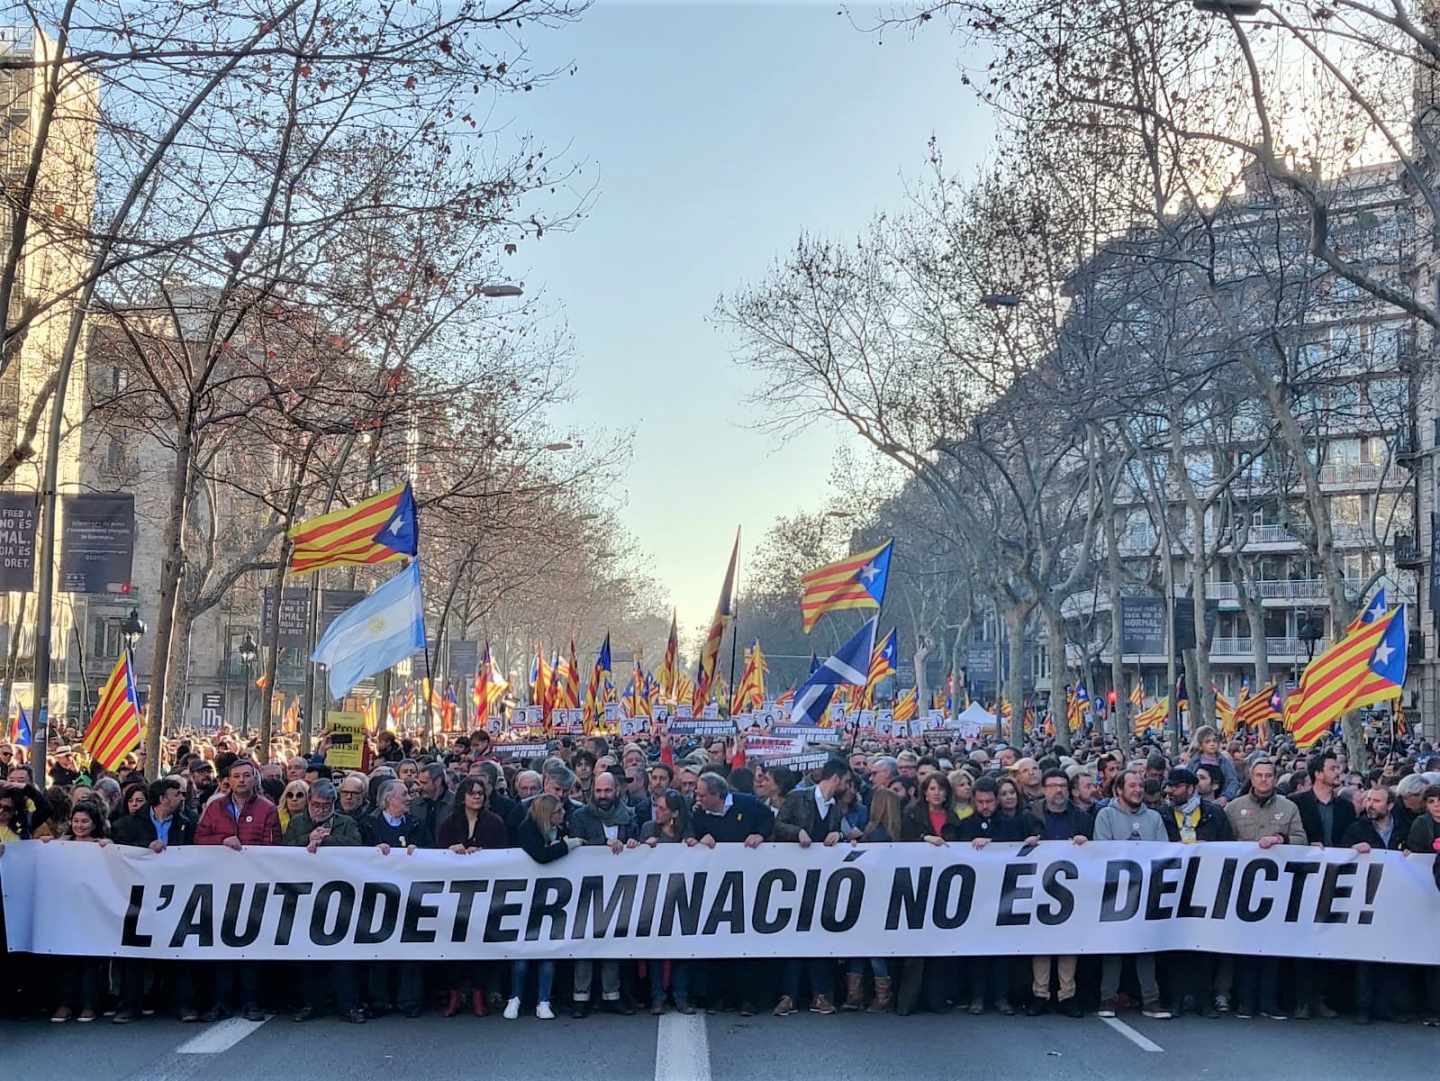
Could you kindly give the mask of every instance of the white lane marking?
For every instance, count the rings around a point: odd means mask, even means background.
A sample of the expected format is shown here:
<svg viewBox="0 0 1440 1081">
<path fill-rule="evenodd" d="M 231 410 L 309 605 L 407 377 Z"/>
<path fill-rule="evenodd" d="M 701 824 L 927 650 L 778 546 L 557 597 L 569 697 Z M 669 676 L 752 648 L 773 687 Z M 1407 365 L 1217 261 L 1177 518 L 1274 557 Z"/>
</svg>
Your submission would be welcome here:
<svg viewBox="0 0 1440 1081">
<path fill-rule="evenodd" d="M 206 1029 L 177 1048 L 176 1054 L 214 1054 L 226 1051 L 257 1030 L 264 1025 L 264 1021 L 253 1022 L 240 1018 L 233 1018 L 210 1025 Z"/>
<path fill-rule="evenodd" d="M 668 1012 L 659 1018 L 655 1062 L 655 1081 L 711 1081 L 711 1070 L 705 1016 L 701 1013 L 686 1015 L 675 1012 Z"/>
<path fill-rule="evenodd" d="M 1099 1020 L 1129 1040 L 1143 1051 L 1153 1053 L 1163 1053 L 1163 1048 L 1146 1037 L 1128 1024 L 1116 1018 L 1106 1017 L 1100 1017 Z"/>
</svg>

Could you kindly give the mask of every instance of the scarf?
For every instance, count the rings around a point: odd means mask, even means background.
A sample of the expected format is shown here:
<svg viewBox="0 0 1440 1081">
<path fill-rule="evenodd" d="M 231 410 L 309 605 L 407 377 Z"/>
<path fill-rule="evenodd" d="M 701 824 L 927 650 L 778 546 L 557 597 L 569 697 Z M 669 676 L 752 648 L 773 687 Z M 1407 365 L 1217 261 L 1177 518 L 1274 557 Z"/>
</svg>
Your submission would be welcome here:
<svg viewBox="0 0 1440 1081">
<path fill-rule="evenodd" d="M 588 805 L 589 813 L 604 826 L 622 826 L 634 824 L 634 815 L 632 809 L 624 801 L 617 799 L 608 812 L 604 810 L 597 804 L 592 802 Z"/>
</svg>

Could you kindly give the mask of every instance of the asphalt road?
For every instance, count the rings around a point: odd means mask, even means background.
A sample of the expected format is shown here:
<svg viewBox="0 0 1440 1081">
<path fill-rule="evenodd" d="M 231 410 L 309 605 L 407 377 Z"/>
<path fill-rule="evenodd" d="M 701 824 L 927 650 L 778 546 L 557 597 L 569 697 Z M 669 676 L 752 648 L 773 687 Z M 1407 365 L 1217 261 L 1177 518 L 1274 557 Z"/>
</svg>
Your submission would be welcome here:
<svg viewBox="0 0 1440 1081">
<path fill-rule="evenodd" d="M 282 1016 L 257 1025 L 240 1020 L 189 1026 L 158 1018 L 120 1028 L 107 1023 L 54 1025 L 41 1021 L 0 1023 L 0 1061 L 5 1078 L 133 1081 L 198 1081 L 221 1075 L 228 1081 L 303 1081 L 333 1077 L 347 1081 L 463 1081 L 470 1078 L 541 1081 L 600 1075 L 620 1081 L 814 1081 L 826 1078 L 879 1078 L 889 1081 L 1044 1077 L 1056 1081 L 1114 1081 L 1115 1077 L 1156 1076 L 1281 1079 L 1349 1074 L 1397 1079 L 1433 1077 L 1437 1031 L 1416 1025 L 1379 1024 L 1362 1030 L 1347 1020 L 1303 1023 L 1189 1018 L 1164 1023 L 1125 1013 L 1116 1025 L 1099 1019 L 974 1017 L 953 1014 L 906 1017 L 853 1015 L 741 1018 L 737 1015 L 599 1017 L 580 1022 L 426 1017 L 412 1021 L 393 1017 L 356 1027 L 327 1019 L 299 1025 Z"/>
</svg>

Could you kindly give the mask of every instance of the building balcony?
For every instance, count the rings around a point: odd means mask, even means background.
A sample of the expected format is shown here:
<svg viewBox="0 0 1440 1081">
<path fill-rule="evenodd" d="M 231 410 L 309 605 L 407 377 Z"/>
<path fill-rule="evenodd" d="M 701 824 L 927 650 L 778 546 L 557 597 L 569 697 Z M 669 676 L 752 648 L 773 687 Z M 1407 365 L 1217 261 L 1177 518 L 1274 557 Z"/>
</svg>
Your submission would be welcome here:
<svg viewBox="0 0 1440 1081">
<path fill-rule="evenodd" d="M 1235 660 L 1249 662 L 1254 656 L 1254 639 L 1250 637 L 1217 637 L 1212 639 L 1210 654 L 1212 660 Z M 1305 655 L 1305 644 L 1301 639 L 1290 637 L 1268 637 L 1264 638 L 1266 655 L 1270 660 L 1289 659 Z"/>
<path fill-rule="evenodd" d="M 1329 462 L 1321 467 L 1318 474 L 1318 480 L 1323 485 L 1339 485 L 1372 484 L 1380 480 L 1383 473 L 1383 467 L 1377 463 L 1357 462 Z"/>
<path fill-rule="evenodd" d="M 1398 534 L 1394 535 L 1393 548 L 1393 560 L 1397 568 L 1404 570 L 1418 570 L 1423 568 L 1425 561 L 1416 537 L 1409 534 Z"/>
</svg>

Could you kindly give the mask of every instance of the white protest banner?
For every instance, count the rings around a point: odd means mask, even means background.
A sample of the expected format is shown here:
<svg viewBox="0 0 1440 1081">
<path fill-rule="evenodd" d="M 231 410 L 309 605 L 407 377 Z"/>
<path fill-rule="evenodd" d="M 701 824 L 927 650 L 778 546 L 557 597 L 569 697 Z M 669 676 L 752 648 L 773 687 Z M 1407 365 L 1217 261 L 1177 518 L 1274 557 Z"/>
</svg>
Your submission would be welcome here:
<svg viewBox="0 0 1440 1081">
<path fill-rule="evenodd" d="M 210 960 L 394 959 L 846 957 L 1022 955 L 1195 950 L 1440 965 L 1440 936 L 1429 934 L 1437 904 L 1431 856 L 1233 843 L 1192 845 L 1138 842 L 992 844 L 979 851 L 966 844 L 791 845 L 643 846 L 614 855 L 602 847 L 584 848 L 542 866 L 517 849 L 458 855 L 445 850 L 383 855 L 373 848 L 175 848 L 162 852 L 85 843 L 24 841 L 7 845 L 0 861 L 9 949 L 45 953 Z"/>
</svg>

